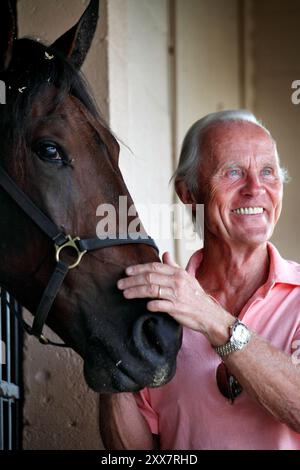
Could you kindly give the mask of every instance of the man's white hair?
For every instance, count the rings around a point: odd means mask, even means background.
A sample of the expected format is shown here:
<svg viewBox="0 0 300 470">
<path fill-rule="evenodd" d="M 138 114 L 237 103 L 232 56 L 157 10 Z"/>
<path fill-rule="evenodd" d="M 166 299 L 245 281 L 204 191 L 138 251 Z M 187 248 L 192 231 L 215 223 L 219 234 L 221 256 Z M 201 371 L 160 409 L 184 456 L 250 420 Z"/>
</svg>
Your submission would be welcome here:
<svg viewBox="0 0 300 470">
<path fill-rule="evenodd" d="M 172 178 L 175 182 L 180 180 L 185 182 L 189 190 L 194 194 L 196 194 L 198 187 L 198 169 L 202 159 L 201 147 L 203 134 L 205 129 L 214 124 L 222 122 L 235 121 L 243 121 L 250 122 L 262 128 L 270 137 L 274 142 L 280 169 L 280 176 L 283 182 L 288 182 L 288 174 L 287 170 L 281 167 L 278 153 L 276 143 L 268 129 L 250 112 L 248 110 L 240 109 L 238 110 L 229 110 L 212 113 L 207 115 L 193 124 L 185 136 L 182 146 L 178 166 Z"/>
</svg>

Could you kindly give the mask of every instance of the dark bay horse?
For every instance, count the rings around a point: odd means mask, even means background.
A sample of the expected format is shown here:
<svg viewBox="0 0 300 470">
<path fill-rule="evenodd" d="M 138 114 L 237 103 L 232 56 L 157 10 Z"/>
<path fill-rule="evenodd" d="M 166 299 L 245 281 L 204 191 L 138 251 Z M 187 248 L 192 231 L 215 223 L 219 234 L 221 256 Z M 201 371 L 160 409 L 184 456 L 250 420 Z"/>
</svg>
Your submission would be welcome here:
<svg viewBox="0 0 300 470">
<path fill-rule="evenodd" d="M 77 267 L 61 274 L 60 265 L 66 262 L 56 261 L 52 238 L 61 248 L 60 242 L 49 234 L 54 227 L 59 228 L 61 238 L 67 234 L 96 242 L 96 210 L 100 203 L 111 203 L 117 208 L 119 196 L 128 196 L 128 207 L 132 202 L 118 166 L 119 145 L 113 135 L 100 117 L 79 71 L 93 39 L 98 17 L 98 0 L 92 0 L 76 25 L 48 47 L 31 39 L 17 39 L 16 0 L 3 0 L 0 5 L 0 78 L 6 85 L 6 104 L 0 106 L 0 168 L 3 180 L 0 186 L 0 284 L 37 317 L 36 311 L 43 311 L 41 323 L 47 319 L 47 324 L 69 345 L 83 357 L 85 378 L 90 387 L 101 392 L 135 391 L 147 386 L 159 386 L 171 379 L 175 372 L 176 358 L 181 342 L 181 328 L 165 314 L 152 314 L 146 310 L 146 302 L 142 300 L 126 300 L 116 287 L 117 280 L 124 275 L 124 268 L 130 264 L 160 261 L 155 249 L 145 243 L 108 246 L 86 253 Z M 30 208 L 22 207 L 25 198 Z M 44 231 L 39 216 L 47 227 Z M 8 180 L 11 189 L 4 189 Z M 73 249 L 79 250 L 77 241 Z"/>
</svg>

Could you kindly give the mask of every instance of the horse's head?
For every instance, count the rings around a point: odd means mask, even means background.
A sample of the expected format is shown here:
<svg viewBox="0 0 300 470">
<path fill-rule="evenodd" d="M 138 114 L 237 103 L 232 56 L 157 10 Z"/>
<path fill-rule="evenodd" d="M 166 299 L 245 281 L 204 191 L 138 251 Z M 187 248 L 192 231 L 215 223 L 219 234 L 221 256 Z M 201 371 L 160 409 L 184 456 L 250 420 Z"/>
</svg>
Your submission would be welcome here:
<svg viewBox="0 0 300 470">
<path fill-rule="evenodd" d="M 16 40 L 16 9 L 14 0 L 6 0 L 1 3 L 0 79 L 5 82 L 7 93 L 6 104 L 0 106 L 0 164 L 16 184 L 46 216 L 66 233 L 83 238 L 96 238 L 96 208 L 103 203 L 114 204 L 118 221 L 118 196 L 128 196 L 128 207 L 132 203 L 118 166 L 118 143 L 99 116 L 78 71 L 90 46 L 97 22 L 98 0 L 92 0 L 78 23 L 50 47 L 29 39 Z M 124 268 L 130 264 L 159 261 L 154 248 L 143 243 L 109 247 L 87 253 L 76 268 L 69 271 L 50 311 L 47 322 L 55 331 L 84 358 L 84 367 L 87 383 L 96 391 L 132 391 L 148 386 L 159 386 L 169 381 L 175 371 L 176 356 L 181 342 L 181 329 L 171 318 L 163 314 L 152 314 L 146 310 L 146 301 L 126 300 L 116 287 L 117 280 L 124 275 Z M 55 267 L 54 249 L 51 241 L 1 187 L 0 191 L 1 219 L 0 242 L 0 283 L 34 314 Z"/>
</svg>

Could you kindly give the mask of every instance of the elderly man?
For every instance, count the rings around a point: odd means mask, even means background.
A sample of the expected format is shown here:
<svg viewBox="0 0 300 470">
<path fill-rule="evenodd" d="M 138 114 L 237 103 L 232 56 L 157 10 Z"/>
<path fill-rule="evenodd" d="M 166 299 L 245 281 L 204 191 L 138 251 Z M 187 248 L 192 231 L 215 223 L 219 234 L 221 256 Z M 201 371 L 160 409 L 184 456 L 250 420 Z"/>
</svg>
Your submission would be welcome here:
<svg viewBox="0 0 300 470">
<path fill-rule="evenodd" d="M 191 204 L 205 203 L 204 248 L 193 255 L 185 271 L 175 264 L 167 252 L 163 257 L 163 264 L 158 263 L 133 266 L 126 270 L 127 277 L 119 281 L 118 286 L 127 298 L 145 297 L 156 299 L 148 301 L 148 309 L 153 312 L 166 312 L 184 326 L 183 345 L 178 357 L 176 376 L 166 385 L 156 389 L 145 389 L 137 394 L 122 394 L 104 398 L 102 403 L 103 419 L 111 424 L 103 429 L 104 443 L 111 448 L 126 449 L 153 448 L 156 440 L 152 436 L 160 436 L 160 449 L 300 449 L 300 373 L 299 356 L 292 349 L 300 343 L 300 311 L 300 265 L 284 260 L 269 240 L 280 215 L 282 203 L 284 172 L 281 168 L 274 140 L 268 132 L 251 113 L 242 110 L 215 113 L 200 120 L 189 131 L 185 139 L 178 168 L 175 174 L 176 191 L 183 202 Z"/>
</svg>

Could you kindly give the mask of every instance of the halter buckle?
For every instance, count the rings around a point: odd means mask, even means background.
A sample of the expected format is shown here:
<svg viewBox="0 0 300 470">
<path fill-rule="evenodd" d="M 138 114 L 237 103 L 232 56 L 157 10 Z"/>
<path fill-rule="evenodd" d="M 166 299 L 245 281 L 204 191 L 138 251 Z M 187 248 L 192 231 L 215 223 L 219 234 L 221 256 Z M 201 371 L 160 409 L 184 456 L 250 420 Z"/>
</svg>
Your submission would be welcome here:
<svg viewBox="0 0 300 470">
<path fill-rule="evenodd" d="M 67 237 L 68 241 L 67 241 L 63 244 L 59 246 L 59 245 L 55 244 L 56 256 L 56 261 L 58 262 L 60 261 L 60 257 L 61 251 L 65 248 L 72 248 L 76 251 L 77 255 L 77 260 L 67 268 L 70 270 L 78 266 L 83 256 L 87 251 L 88 250 L 80 251 L 75 241 L 79 241 L 81 239 L 78 237 L 73 238 L 69 235 L 67 235 Z"/>
<path fill-rule="evenodd" d="M 39 342 L 44 345 L 48 345 L 49 344 L 49 340 L 42 334 L 38 337 Z"/>
</svg>

